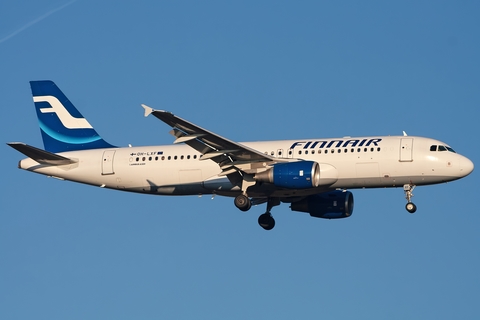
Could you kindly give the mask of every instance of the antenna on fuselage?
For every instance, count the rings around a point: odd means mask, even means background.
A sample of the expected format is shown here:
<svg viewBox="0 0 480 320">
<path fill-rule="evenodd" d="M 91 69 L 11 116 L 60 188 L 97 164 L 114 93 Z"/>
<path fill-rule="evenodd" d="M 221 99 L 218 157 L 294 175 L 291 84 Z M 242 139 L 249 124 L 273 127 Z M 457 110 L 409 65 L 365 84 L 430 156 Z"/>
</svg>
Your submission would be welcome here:
<svg viewBox="0 0 480 320">
<path fill-rule="evenodd" d="M 404 130 L 403 132 L 403 136 L 408 136 L 408 135 Z"/>
</svg>

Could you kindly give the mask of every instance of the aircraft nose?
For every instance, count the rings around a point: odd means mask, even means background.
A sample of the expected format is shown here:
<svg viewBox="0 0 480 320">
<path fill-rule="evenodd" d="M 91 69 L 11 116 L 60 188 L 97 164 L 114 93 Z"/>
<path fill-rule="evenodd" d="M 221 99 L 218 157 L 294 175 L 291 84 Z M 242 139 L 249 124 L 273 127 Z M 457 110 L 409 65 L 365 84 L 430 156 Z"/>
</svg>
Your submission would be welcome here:
<svg viewBox="0 0 480 320">
<path fill-rule="evenodd" d="M 474 166 L 473 162 L 469 159 L 465 157 L 462 158 L 460 169 L 464 177 L 468 175 L 474 170 Z"/>
</svg>

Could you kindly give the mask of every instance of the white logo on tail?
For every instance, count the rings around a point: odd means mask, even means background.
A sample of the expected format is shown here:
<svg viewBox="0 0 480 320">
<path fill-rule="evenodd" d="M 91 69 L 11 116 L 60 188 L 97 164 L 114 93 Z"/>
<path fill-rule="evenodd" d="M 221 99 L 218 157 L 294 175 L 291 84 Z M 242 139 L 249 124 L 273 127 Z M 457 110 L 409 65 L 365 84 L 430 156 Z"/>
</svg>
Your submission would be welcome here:
<svg viewBox="0 0 480 320">
<path fill-rule="evenodd" d="M 52 108 L 43 108 L 39 110 L 43 113 L 56 113 L 61 122 L 66 128 L 71 129 L 79 129 L 92 128 L 92 127 L 85 118 L 76 118 L 71 115 L 57 98 L 53 96 L 37 96 L 33 97 L 33 102 L 48 102 Z"/>
</svg>

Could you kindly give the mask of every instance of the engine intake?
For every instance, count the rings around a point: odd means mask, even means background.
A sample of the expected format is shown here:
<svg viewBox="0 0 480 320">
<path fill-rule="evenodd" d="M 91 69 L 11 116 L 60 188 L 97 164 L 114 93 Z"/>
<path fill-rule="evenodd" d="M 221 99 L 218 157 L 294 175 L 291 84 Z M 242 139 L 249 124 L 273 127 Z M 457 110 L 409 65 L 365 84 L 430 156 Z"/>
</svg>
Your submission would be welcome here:
<svg viewBox="0 0 480 320">
<path fill-rule="evenodd" d="M 303 189 L 317 187 L 320 181 L 320 168 L 318 162 L 308 161 L 299 161 L 297 162 L 281 163 L 273 165 L 273 167 L 267 171 L 261 172 L 255 175 L 255 180 L 274 184 L 276 186 L 292 189 Z"/>
<path fill-rule="evenodd" d="M 329 219 L 334 219 L 350 217 L 353 212 L 354 203 L 353 194 L 348 191 L 343 192 L 341 191 L 333 191 L 331 192 L 318 194 L 307 197 L 297 202 L 292 203 L 290 207 L 292 211 L 297 211 L 309 213 L 313 217 Z"/>
</svg>

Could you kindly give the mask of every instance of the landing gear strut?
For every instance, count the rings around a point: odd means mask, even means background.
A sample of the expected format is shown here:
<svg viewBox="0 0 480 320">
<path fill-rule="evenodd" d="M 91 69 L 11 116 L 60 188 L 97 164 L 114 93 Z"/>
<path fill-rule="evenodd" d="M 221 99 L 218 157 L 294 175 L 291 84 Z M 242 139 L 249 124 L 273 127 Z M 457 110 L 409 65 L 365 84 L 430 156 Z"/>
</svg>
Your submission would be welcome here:
<svg viewBox="0 0 480 320">
<path fill-rule="evenodd" d="M 267 209 L 265 213 L 259 216 L 258 221 L 259 225 L 266 230 L 270 230 L 274 228 L 275 224 L 275 221 L 273 217 L 270 212 L 273 206 L 276 206 L 280 204 L 280 199 L 278 198 L 268 198 L 267 205 Z"/>
<path fill-rule="evenodd" d="M 413 196 L 413 193 L 412 193 L 415 187 L 415 185 L 411 184 L 406 184 L 402 187 L 404 187 L 405 196 L 407 200 L 406 209 L 408 212 L 413 214 L 417 209 L 416 205 L 410 201 Z"/>
</svg>

